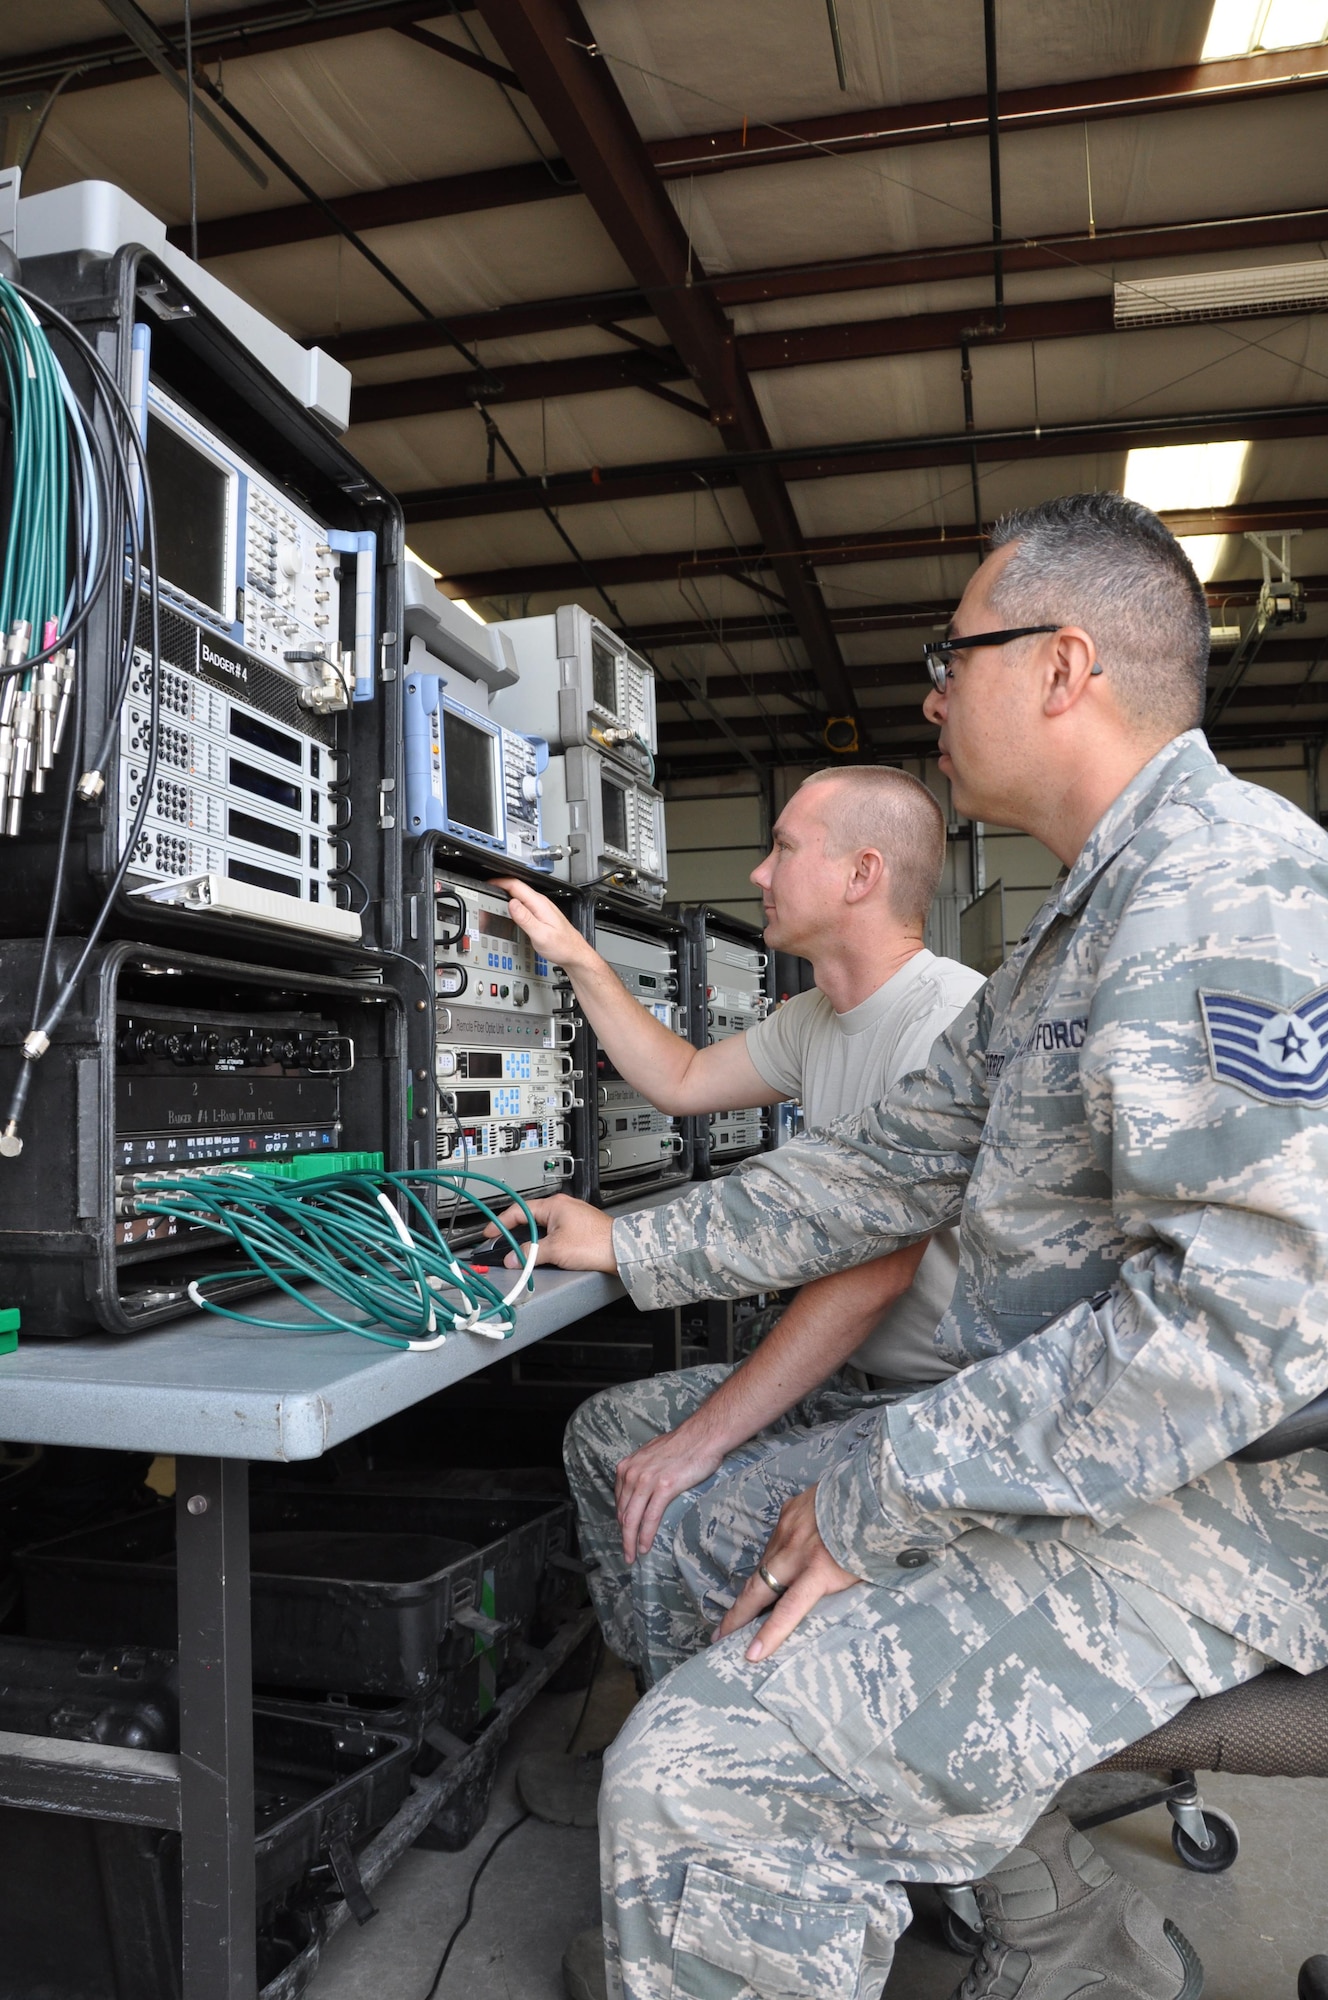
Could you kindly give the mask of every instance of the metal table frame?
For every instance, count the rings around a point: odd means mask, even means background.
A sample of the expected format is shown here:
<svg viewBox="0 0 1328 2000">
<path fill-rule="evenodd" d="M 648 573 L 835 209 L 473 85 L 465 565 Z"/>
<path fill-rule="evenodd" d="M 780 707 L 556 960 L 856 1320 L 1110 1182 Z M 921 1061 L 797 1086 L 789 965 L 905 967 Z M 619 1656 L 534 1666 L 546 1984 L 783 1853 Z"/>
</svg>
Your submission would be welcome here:
<svg viewBox="0 0 1328 2000">
<path fill-rule="evenodd" d="M 177 1461 L 180 1741 L 178 1756 L 0 1732 L 0 1803 L 179 1830 L 182 1838 L 183 2000 L 256 2000 L 252 1707 L 249 1580 L 248 1462 L 306 1460 L 623 1295 L 621 1284 L 605 1276 L 540 1270 L 506 1343 L 461 1334 L 429 1354 L 408 1354 L 347 1335 L 262 1333 L 201 1315 L 135 1338 L 27 1344 L 0 1360 L 0 1433 L 12 1441 L 173 1453 Z M 264 1300 L 263 1313 L 281 1318 L 282 1308 Z"/>
</svg>

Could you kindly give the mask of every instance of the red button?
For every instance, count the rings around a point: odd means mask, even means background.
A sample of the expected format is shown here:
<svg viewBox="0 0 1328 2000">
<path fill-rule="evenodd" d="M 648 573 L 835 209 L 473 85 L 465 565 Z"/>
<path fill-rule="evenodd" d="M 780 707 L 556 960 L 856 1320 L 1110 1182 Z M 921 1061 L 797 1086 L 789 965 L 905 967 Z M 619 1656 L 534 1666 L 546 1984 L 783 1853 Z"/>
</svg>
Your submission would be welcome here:
<svg viewBox="0 0 1328 2000">
<path fill-rule="evenodd" d="M 498 987 L 496 983 L 490 985 L 490 993 L 492 997 L 498 997 Z"/>
</svg>

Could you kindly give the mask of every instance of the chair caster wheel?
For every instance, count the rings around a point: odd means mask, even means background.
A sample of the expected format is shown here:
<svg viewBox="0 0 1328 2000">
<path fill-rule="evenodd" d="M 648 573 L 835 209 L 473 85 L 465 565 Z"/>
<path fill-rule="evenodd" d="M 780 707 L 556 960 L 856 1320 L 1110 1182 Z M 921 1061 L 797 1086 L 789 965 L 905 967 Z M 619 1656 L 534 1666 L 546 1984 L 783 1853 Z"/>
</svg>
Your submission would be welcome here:
<svg viewBox="0 0 1328 2000">
<path fill-rule="evenodd" d="M 970 1960 L 976 1957 L 981 1945 L 981 1932 L 976 1930 L 947 1904 L 942 1903 L 940 1914 L 940 1927 L 943 1943 L 953 1954 Z M 1318 1994 L 1312 1994 L 1308 2000 L 1319 2000 Z M 1323 1999 L 1328 2000 L 1328 1989 Z"/>
<path fill-rule="evenodd" d="M 1176 1854 L 1186 1867 L 1196 1872 L 1209 1873 L 1223 1872 L 1231 1867 L 1238 1857 L 1240 1844 L 1238 1829 L 1229 1816 L 1215 1809 L 1205 1808 L 1201 1817 L 1213 1843 L 1206 1849 L 1200 1848 L 1177 1822 L 1172 1824 L 1172 1843 Z"/>
</svg>

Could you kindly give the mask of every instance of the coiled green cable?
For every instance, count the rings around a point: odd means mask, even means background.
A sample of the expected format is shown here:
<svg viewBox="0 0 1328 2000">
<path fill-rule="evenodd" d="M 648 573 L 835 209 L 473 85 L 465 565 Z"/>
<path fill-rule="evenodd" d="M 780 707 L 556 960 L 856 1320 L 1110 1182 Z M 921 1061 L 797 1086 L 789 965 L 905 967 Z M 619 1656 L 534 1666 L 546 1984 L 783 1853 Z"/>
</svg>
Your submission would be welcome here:
<svg viewBox="0 0 1328 2000">
<path fill-rule="evenodd" d="M 498 1178 L 471 1170 L 458 1174 L 439 1169 L 402 1173 L 341 1172 L 292 1184 L 239 1170 L 141 1177 L 134 1192 L 134 1212 L 210 1229 L 229 1237 L 246 1262 L 194 1280 L 189 1295 L 202 1310 L 263 1330 L 347 1332 L 396 1348 L 419 1352 L 438 1346 L 453 1332 L 468 1331 L 503 1340 L 514 1331 L 516 1300 L 530 1285 L 538 1232 L 526 1200 Z M 520 1274 L 506 1294 L 485 1274 L 461 1264 L 419 1191 L 439 1187 L 472 1204 L 523 1262 Z M 298 1322 L 266 1318 L 222 1305 L 211 1291 L 247 1278 L 267 1282 L 304 1307 L 306 1318 Z M 521 1209 L 530 1239 L 521 1245 L 485 1199 L 471 1190 L 471 1183 L 484 1184 Z M 312 1283 L 324 1289 L 344 1308 L 340 1313 L 302 1288 Z"/>
</svg>

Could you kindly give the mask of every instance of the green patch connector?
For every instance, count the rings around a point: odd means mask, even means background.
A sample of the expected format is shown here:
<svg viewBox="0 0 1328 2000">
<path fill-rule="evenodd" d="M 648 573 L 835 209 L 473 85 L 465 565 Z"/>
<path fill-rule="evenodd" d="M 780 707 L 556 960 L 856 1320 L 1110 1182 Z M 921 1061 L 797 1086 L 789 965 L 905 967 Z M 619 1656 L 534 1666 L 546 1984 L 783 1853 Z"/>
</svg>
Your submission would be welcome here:
<svg viewBox="0 0 1328 2000">
<path fill-rule="evenodd" d="M 0 1310 L 0 1356 L 17 1350 L 18 1344 L 18 1333 L 21 1315 L 18 1309 Z"/>
<path fill-rule="evenodd" d="M 339 1173 L 380 1174 L 384 1171 L 384 1155 L 380 1152 L 346 1152 L 299 1154 L 283 1160 L 264 1160 L 236 1163 L 239 1170 L 254 1175 L 292 1181 L 308 1181 Z"/>
</svg>

